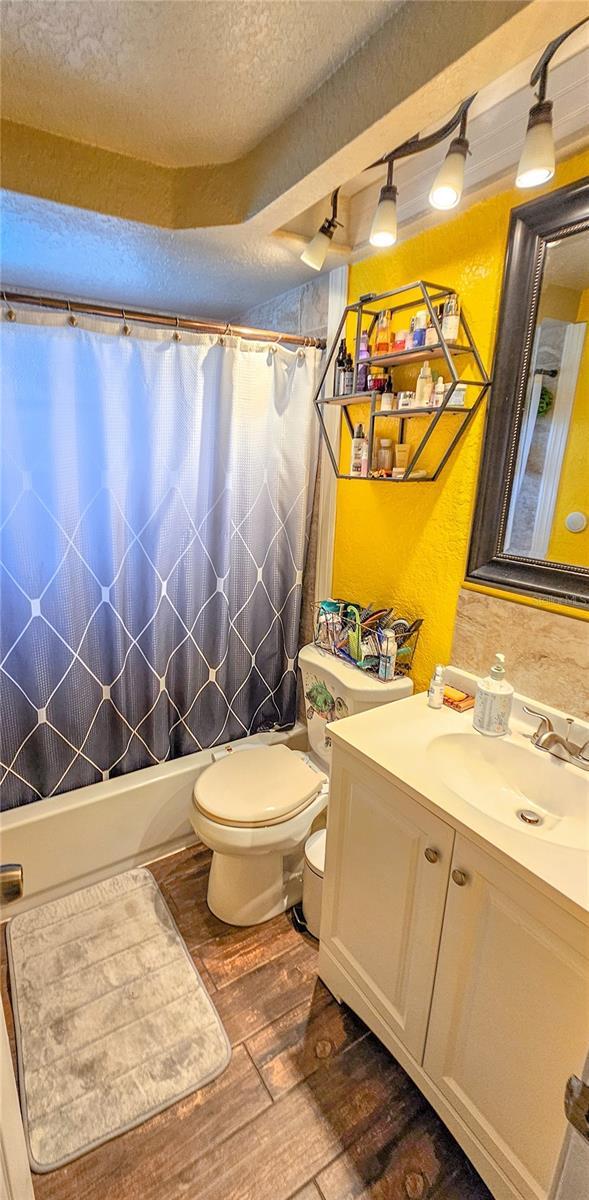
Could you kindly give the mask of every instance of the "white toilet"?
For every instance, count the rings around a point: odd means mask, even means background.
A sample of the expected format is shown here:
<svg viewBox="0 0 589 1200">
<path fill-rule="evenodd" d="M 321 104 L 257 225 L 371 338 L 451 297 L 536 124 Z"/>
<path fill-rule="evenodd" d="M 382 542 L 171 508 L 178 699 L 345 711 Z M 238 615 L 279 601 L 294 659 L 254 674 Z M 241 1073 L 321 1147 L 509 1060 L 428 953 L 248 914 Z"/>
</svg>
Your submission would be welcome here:
<svg viewBox="0 0 589 1200">
<path fill-rule="evenodd" d="M 208 767 L 197 779 L 193 793 L 192 825 L 201 840 L 213 851 L 207 897 L 209 908 L 222 920 L 235 926 L 262 923 L 301 900 L 304 844 L 315 821 L 327 807 L 330 748 L 329 725 L 333 721 L 413 694 L 412 681 L 403 677 L 384 683 L 311 644 L 299 652 L 308 729 L 309 752 L 292 751 L 282 744 L 233 746 L 232 751 Z"/>
</svg>

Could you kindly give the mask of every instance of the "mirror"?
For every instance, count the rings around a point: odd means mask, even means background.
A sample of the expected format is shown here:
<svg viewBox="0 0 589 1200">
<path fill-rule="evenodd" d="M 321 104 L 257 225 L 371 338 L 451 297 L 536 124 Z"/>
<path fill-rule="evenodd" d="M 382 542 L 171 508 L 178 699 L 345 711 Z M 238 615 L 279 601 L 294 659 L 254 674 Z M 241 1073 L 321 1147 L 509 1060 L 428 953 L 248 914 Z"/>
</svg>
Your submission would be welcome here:
<svg viewBox="0 0 589 1200">
<path fill-rule="evenodd" d="M 492 387 L 469 561 L 468 578 L 585 606 L 589 604 L 589 180 L 585 179 L 513 210 L 510 225 Z"/>
<path fill-rule="evenodd" d="M 504 547 L 506 553 L 560 563 L 573 563 L 589 569 L 589 232 L 581 232 L 547 244 L 530 367 L 505 532 Z"/>
</svg>

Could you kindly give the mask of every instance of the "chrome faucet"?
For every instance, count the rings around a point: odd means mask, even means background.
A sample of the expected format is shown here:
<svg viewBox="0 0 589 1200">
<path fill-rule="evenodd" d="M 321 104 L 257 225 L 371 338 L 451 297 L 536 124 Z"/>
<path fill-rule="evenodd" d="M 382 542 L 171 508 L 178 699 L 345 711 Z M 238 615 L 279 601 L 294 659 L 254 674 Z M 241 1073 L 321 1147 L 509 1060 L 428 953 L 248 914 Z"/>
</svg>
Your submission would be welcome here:
<svg viewBox="0 0 589 1200">
<path fill-rule="evenodd" d="M 572 727 L 575 723 L 572 718 L 567 718 L 568 732 L 564 737 L 554 730 L 551 720 L 546 716 L 524 705 L 524 710 L 527 714 L 537 717 L 541 723 L 530 737 L 533 745 L 540 750 L 542 750 L 563 761 L 567 762 L 589 772 L 589 739 L 582 745 L 575 744 L 570 739 L 570 734 Z"/>
</svg>

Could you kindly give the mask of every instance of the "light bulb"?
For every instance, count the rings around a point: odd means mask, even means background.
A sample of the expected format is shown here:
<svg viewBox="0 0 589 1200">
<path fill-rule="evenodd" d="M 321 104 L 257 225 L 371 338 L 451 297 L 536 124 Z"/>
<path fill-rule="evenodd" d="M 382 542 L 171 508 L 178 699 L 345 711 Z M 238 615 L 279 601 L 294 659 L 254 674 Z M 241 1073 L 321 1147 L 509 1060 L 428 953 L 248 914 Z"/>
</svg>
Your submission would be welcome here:
<svg viewBox="0 0 589 1200">
<path fill-rule="evenodd" d="M 429 201 L 432 207 L 439 210 L 448 210 L 457 206 L 462 196 L 464 181 L 465 162 L 469 145 L 467 138 L 457 137 L 451 143 L 446 156 L 440 167 L 429 195 Z"/>
<path fill-rule="evenodd" d="M 547 182 L 553 177 L 555 170 L 555 153 L 552 126 L 552 103 L 548 101 L 541 101 L 530 109 L 526 136 L 516 175 L 516 186 L 522 189 L 536 187 Z"/>
<path fill-rule="evenodd" d="M 369 239 L 371 245 L 380 248 L 393 246 L 397 239 L 397 213 L 396 204 L 397 188 L 393 185 L 386 185 L 381 188 L 379 200 L 373 219 Z"/>
<path fill-rule="evenodd" d="M 300 256 L 301 260 L 308 266 L 317 271 L 320 271 L 324 264 L 335 229 L 335 222 L 328 217 L 323 223 L 320 229 L 315 235 Z"/>
</svg>

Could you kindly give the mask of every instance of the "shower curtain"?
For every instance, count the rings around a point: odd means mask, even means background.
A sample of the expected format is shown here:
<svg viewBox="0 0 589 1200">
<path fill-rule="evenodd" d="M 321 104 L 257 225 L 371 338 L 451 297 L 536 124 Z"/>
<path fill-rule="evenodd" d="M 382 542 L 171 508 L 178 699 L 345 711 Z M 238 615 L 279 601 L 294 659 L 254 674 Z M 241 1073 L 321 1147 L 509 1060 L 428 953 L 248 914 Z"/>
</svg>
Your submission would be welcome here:
<svg viewBox="0 0 589 1200">
<path fill-rule="evenodd" d="M 319 439 L 312 398 L 321 352 L 185 333 L 176 341 L 169 330 L 135 327 L 124 337 L 120 323 L 81 318 L 74 329 L 61 315 L 20 309 L 13 323 L 2 323 L 2 401 L 0 567 L 1 805 L 10 808 L 266 729 L 292 725 L 296 706 L 296 660 L 302 577 Z"/>
</svg>

